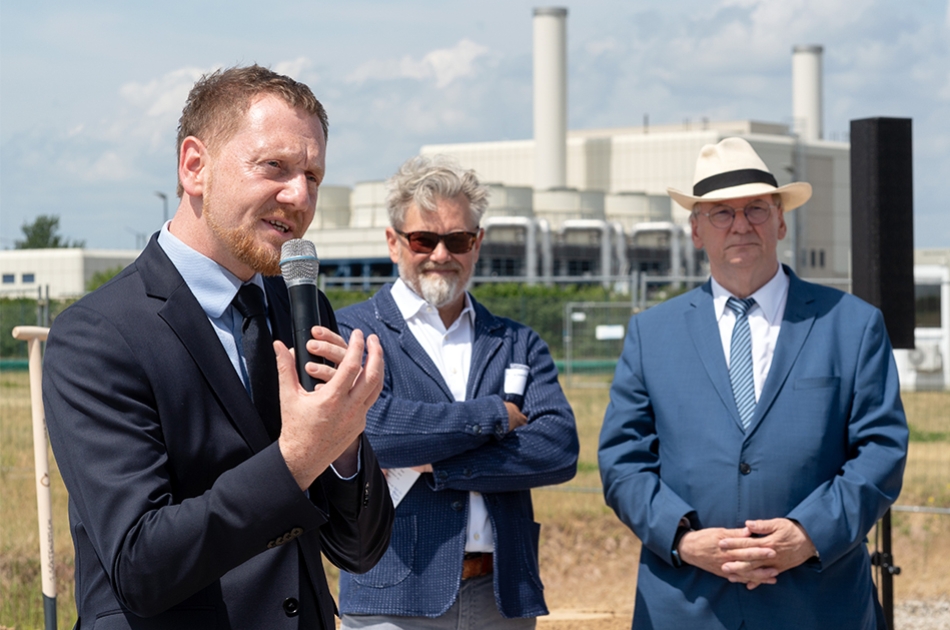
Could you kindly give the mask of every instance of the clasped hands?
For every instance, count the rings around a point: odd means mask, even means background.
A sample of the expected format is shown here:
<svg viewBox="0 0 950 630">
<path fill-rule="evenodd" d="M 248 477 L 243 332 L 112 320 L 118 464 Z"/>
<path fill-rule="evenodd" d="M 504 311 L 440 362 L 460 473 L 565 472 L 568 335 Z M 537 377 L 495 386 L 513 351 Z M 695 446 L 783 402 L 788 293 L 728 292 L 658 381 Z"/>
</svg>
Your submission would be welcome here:
<svg viewBox="0 0 950 630">
<path fill-rule="evenodd" d="M 746 521 L 746 527 L 736 529 L 708 528 L 689 532 L 682 537 L 679 544 L 679 554 L 684 562 L 729 580 L 734 583 L 743 583 L 750 591 L 762 584 L 775 584 L 780 573 L 803 563 L 816 554 L 816 548 L 800 523 L 784 518 L 775 519 Z"/>
</svg>

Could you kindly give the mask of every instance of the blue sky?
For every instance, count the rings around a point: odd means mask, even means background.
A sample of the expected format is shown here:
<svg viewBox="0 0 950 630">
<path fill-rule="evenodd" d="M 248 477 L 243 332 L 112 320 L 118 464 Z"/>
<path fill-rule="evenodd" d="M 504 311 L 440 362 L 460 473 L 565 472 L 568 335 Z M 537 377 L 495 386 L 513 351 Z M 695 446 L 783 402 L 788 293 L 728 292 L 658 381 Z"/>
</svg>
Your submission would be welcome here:
<svg viewBox="0 0 950 630">
<path fill-rule="evenodd" d="M 386 177 L 425 143 L 531 138 L 532 7 L 550 4 L 517 0 L 446 1 L 424 0 L 250 3 L 245 0 L 137 3 L 95 0 L 49 2 L 4 2 L 0 14 L 0 248 L 11 248 L 23 224 L 44 213 L 61 216 L 61 234 L 98 248 L 134 248 L 139 236 L 159 228 L 163 208 L 154 191 L 166 192 L 174 210 L 176 124 L 186 93 L 196 78 L 215 67 L 258 62 L 307 82 L 329 110 L 331 125 L 326 183 L 347 185 Z M 825 137 L 842 139 L 852 119 L 880 116 L 913 118 L 916 247 L 950 247 L 950 207 L 945 189 L 950 175 L 950 0 L 663 0 L 591 0 L 557 3 L 568 8 L 569 126 L 583 128 L 639 125 L 647 113 L 652 124 L 741 119 L 791 123 L 791 48 L 798 43 L 824 45 Z"/>
</svg>

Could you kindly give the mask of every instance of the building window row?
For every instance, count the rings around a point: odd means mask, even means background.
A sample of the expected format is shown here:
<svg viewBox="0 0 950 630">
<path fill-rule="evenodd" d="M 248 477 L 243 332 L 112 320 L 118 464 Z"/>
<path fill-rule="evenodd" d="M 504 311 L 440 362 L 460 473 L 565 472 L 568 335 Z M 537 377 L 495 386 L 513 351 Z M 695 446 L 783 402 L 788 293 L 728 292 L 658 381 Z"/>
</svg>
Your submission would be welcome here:
<svg viewBox="0 0 950 630">
<path fill-rule="evenodd" d="M 21 284 L 30 284 L 35 283 L 35 273 L 23 273 L 21 276 Z M 2 284 L 14 284 L 16 280 L 15 274 L 9 273 L 3 273 L 2 276 Z"/>
<path fill-rule="evenodd" d="M 802 250 L 801 255 L 801 262 L 802 266 L 809 266 L 812 268 L 825 268 L 825 249 L 818 250 L 813 249 L 809 250 Z"/>
</svg>

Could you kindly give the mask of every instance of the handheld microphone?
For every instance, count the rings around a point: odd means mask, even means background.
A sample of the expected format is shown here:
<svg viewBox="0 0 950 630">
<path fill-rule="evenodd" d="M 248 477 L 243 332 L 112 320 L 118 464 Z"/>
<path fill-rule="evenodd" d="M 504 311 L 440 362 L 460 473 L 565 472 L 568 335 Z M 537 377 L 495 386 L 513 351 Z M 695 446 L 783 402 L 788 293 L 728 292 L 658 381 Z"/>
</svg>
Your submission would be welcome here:
<svg viewBox="0 0 950 630">
<path fill-rule="evenodd" d="M 306 362 L 326 363 L 323 359 L 310 354 L 306 349 L 306 342 L 312 338 L 311 328 L 321 324 L 317 299 L 317 287 L 316 283 L 319 266 L 315 245 L 310 241 L 302 239 L 292 239 L 283 244 L 281 250 L 280 268 L 290 297 L 296 365 L 299 381 L 306 391 L 313 391 L 318 381 L 305 372 Z"/>
</svg>

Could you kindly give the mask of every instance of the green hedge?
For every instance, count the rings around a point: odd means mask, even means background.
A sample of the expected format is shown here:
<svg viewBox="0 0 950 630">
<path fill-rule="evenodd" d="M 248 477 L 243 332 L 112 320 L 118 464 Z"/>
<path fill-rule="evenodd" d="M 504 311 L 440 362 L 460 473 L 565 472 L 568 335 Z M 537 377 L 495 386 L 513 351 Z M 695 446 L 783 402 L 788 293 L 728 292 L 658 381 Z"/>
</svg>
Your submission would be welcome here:
<svg viewBox="0 0 950 630">
<path fill-rule="evenodd" d="M 568 302 L 627 302 L 631 298 L 605 289 L 600 285 L 578 286 L 529 286 L 518 283 L 489 283 L 478 285 L 471 290 L 474 297 L 496 315 L 508 317 L 532 327 L 546 341 L 555 357 L 563 357 L 564 304 Z M 0 302 L 0 358 L 20 358 L 26 356 L 26 344 L 13 339 L 11 335 L 12 328 L 17 325 L 36 325 L 36 299 L 16 299 L 2 298 Z M 356 288 L 348 289 L 331 288 L 326 292 L 334 309 L 361 302 L 369 298 L 373 294 Z M 52 318 L 73 301 L 54 301 L 51 306 Z"/>
<path fill-rule="evenodd" d="M 527 285 L 519 283 L 486 283 L 474 287 L 471 291 L 474 297 L 496 315 L 507 317 L 532 327 L 549 346 L 553 355 L 559 358 L 563 356 L 564 305 L 568 302 L 629 302 L 630 296 L 617 294 L 598 285 L 578 286 L 574 285 L 560 286 Z M 335 309 L 366 300 L 371 294 L 361 290 L 329 289 L 326 293 Z"/>
</svg>

